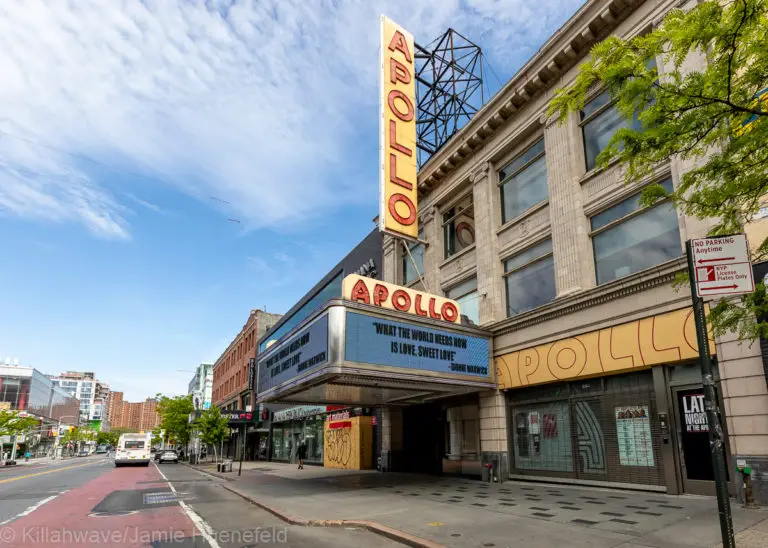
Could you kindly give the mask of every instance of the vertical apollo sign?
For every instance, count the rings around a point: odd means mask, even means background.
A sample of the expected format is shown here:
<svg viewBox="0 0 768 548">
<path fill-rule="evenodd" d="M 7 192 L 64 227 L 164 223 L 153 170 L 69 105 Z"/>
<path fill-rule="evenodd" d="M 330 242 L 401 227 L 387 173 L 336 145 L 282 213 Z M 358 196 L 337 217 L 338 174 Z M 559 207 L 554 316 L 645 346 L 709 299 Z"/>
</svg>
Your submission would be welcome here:
<svg viewBox="0 0 768 548">
<path fill-rule="evenodd" d="M 417 207 L 416 116 L 414 45 L 413 36 L 388 18 L 381 16 L 381 76 L 380 119 L 380 231 L 415 240 L 418 236 Z"/>
</svg>

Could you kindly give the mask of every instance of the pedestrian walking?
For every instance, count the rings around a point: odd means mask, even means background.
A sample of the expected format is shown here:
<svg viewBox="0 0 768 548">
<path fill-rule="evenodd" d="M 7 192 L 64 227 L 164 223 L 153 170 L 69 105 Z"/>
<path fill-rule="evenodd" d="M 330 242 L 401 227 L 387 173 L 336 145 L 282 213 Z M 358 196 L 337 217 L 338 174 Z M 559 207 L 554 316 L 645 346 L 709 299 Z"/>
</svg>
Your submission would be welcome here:
<svg viewBox="0 0 768 548">
<path fill-rule="evenodd" d="M 297 447 L 297 453 L 298 469 L 303 469 L 304 459 L 305 461 L 307 451 L 307 447 L 306 443 L 303 439 Z"/>
<path fill-rule="evenodd" d="M 26 451 L 25 454 L 25 462 L 28 462 L 30 457 L 31 456 L 29 451 Z"/>
</svg>

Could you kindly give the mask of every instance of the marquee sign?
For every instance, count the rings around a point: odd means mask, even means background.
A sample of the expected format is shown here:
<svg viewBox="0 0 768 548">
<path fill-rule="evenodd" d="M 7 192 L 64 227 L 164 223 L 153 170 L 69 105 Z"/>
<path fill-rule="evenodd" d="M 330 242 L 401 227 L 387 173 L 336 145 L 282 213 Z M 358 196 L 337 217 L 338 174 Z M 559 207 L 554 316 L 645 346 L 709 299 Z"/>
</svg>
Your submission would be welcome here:
<svg viewBox="0 0 768 548">
<path fill-rule="evenodd" d="M 416 133 L 416 99 L 414 45 L 413 36 L 394 22 L 382 15 L 380 45 L 381 55 L 380 140 L 380 230 L 415 240 L 418 236 Z"/>
<path fill-rule="evenodd" d="M 460 306 L 458 302 L 447 298 L 388 283 L 356 275 L 351 273 L 343 279 L 342 286 L 342 298 L 353 301 L 408 313 L 420 316 L 452 323 L 460 323 Z"/>
</svg>

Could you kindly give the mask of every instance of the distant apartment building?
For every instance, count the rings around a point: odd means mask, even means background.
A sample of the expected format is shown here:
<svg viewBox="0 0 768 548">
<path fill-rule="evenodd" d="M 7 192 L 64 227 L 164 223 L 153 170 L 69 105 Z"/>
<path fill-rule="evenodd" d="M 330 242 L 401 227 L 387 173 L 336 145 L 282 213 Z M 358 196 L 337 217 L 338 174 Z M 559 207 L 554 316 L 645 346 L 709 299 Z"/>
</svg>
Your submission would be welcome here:
<svg viewBox="0 0 768 548">
<path fill-rule="evenodd" d="M 212 402 L 213 384 L 213 364 L 209 363 L 202 363 L 195 369 L 195 374 L 190 381 L 188 388 L 188 394 L 193 395 L 193 402 L 197 411 L 206 410 L 210 408 Z"/>
<path fill-rule="evenodd" d="M 107 430 L 109 426 L 108 415 L 109 386 L 95 378 L 95 374 L 91 372 L 84 372 L 68 371 L 57 376 L 50 376 L 52 382 L 80 401 L 79 414 L 80 424 L 87 425 L 96 430 Z"/>
<path fill-rule="evenodd" d="M 282 315 L 269 313 L 265 311 L 254 309 L 250 313 L 245 324 L 226 349 L 213 365 L 213 404 L 225 410 L 247 410 L 253 403 L 254 397 L 248 384 L 248 370 L 249 360 L 256 357 L 257 341 L 278 322 Z"/>
<path fill-rule="evenodd" d="M 126 428 L 139 431 L 151 431 L 160 425 L 160 418 L 157 412 L 157 400 L 149 398 L 143 402 L 129 402 L 124 400 L 123 392 L 111 392 L 109 400 L 108 413 L 110 417 L 110 426 L 112 429 L 119 428 Z"/>
</svg>

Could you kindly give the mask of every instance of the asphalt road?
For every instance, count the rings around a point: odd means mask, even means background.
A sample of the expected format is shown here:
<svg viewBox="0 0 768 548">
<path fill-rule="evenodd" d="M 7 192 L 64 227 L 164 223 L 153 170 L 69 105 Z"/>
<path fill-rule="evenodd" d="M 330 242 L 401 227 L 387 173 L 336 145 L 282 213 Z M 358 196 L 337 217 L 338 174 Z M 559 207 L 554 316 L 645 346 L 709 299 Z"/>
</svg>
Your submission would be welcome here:
<svg viewBox="0 0 768 548">
<path fill-rule="evenodd" d="M 223 488 L 225 481 L 178 464 L 115 468 L 112 460 L 100 455 L 19 467 L 0 471 L 0 546 L 27 547 L 96 546 L 172 548 L 225 548 L 267 546 L 356 548 L 362 546 L 375 548 L 400 545 L 365 530 L 290 526 Z"/>
<path fill-rule="evenodd" d="M 35 464 L 4 468 L 0 473 L 0 525 L 45 499 L 56 497 L 97 477 L 113 466 L 113 462 L 101 456 L 71 458 L 47 462 L 41 465 Z"/>
</svg>

